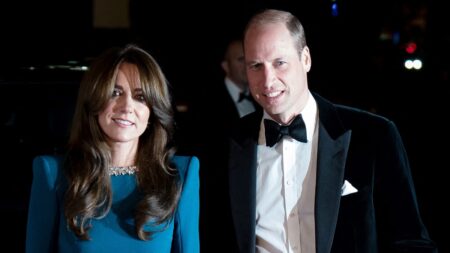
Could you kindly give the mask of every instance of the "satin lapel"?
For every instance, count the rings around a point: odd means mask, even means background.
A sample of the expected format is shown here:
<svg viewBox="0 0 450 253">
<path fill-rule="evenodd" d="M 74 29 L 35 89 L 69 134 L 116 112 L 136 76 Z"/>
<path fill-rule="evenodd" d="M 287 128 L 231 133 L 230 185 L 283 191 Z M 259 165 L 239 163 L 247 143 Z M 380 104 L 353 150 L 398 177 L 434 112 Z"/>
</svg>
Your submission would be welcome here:
<svg viewBox="0 0 450 253">
<path fill-rule="evenodd" d="M 231 207 L 236 236 L 238 240 L 239 248 L 241 252 L 254 252 L 255 248 L 255 219 L 256 197 L 256 143 L 253 139 L 248 139 L 243 143 L 239 144 L 233 141 L 231 144 L 231 148 L 230 173 L 230 191 Z"/>
<path fill-rule="evenodd" d="M 332 139 L 324 127 L 320 126 L 319 131 L 317 174 L 316 198 L 315 211 L 316 235 L 316 245 L 317 253 L 326 253 L 330 252 L 336 226 L 341 196 L 341 190 L 343 182 L 345 163 L 350 142 L 351 131 L 347 131 L 335 139 Z"/>
</svg>

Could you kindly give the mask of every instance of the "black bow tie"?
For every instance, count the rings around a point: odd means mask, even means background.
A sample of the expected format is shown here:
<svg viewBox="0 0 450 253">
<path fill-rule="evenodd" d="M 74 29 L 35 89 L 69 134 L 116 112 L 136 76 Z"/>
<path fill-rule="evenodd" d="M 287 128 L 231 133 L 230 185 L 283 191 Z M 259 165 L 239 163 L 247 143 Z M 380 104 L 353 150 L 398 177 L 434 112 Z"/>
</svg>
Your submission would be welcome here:
<svg viewBox="0 0 450 253">
<path fill-rule="evenodd" d="M 281 126 L 276 122 L 272 120 L 264 119 L 265 132 L 266 140 L 266 145 L 270 147 L 274 146 L 282 137 L 286 135 L 290 136 L 298 141 L 306 143 L 307 142 L 306 127 L 301 115 L 297 115 L 289 126 Z"/>
<path fill-rule="evenodd" d="M 245 92 L 241 92 L 238 99 L 238 103 L 239 103 L 245 99 L 249 100 L 251 103 L 253 99 L 251 95 Z"/>
</svg>

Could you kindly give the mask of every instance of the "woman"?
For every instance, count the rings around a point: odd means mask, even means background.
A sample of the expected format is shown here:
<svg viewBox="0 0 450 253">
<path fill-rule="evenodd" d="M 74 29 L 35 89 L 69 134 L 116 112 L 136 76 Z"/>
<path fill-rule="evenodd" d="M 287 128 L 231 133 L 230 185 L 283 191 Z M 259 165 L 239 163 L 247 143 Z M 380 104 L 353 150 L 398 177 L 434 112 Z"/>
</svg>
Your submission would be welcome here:
<svg viewBox="0 0 450 253">
<path fill-rule="evenodd" d="M 133 44 L 122 48 L 111 49 L 97 59 L 81 82 L 66 156 L 62 158 L 54 156 L 40 156 L 35 159 L 33 165 L 34 176 L 29 207 L 26 248 L 28 252 L 199 252 L 198 224 L 199 206 L 198 160 L 194 157 L 173 156 L 174 151 L 171 146 L 173 127 L 172 108 L 167 84 L 164 75 L 156 62 L 148 53 Z"/>
</svg>

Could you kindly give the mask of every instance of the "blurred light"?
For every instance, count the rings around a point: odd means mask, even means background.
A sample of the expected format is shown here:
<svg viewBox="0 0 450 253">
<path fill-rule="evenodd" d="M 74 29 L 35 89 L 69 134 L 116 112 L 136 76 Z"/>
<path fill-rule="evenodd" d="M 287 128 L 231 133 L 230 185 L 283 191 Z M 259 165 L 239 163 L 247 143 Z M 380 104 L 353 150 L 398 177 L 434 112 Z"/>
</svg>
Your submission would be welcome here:
<svg viewBox="0 0 450 253">
<path fill-rule="evenodd" d="M 72 66 L 70 65 L 48 65 L 47 68 L 52 69 L 65 69 L 73 71 L 87 71 L 89 68 L 87 66 L 81 65 Z"/>
<path fill-rule="evenodd" d="M 413 66 L 416 70 L 420 70 L 422 67 L 422 61 L 419 59 L 417 59 L 413 61 Z"/>
<path fill-rule="evenodd" d="M 332 16 L 335 17 L 339 16 L 338 15 L 338 7 L 336 2 L 334 0 L 333 3 L 331 5 Z"/>
<path fill-rule="evenodd" d="M 413 70 L 412 69 L 416 70 L 420 70 L 422 68 L 423 64 L 421 60 L 420 59 L 416 59 L 412 60 L 413 59 L 406 59 L 404 63 L 404 67 L 409 70 Z"/>
<path fill-rule="evenodd" d="M 177 104 L 176 107 L 178 112 L 188 112 L 189 108 L 187 104 Z"/>
<path fill-rule="evenodd" d="M 392 35 L 392 41 L 394 45 L 398 45 L 400 41 L 400 33 L 398 32 L 394 32 Z"/>
<path fill-rule="evenodd" d="M 417 44 L 414 42 L 411 42 L 407 43 L 407 44 L 405 49 L 407 53 L 412 54 L 415 52 L 417 48 Z"/>
<path fill-rule="evenodd" d="M 70 70 L 75 71 L 87 71 L 88 69 L 88 67 L 86 66 L 73 66 L 75 67 L 71 67 Z"/>
<path fill-rule="evenodd" d="M 409 60 L 406 60 L 404 64 L 405 68 L 409 70 L 413 68 L 413 61 L 408 59 Z"/>
<path fill-rule="evenodd" d="M 393 36 L 393 34 L 387 31 L 382 31 L 379 36 L 379 40 L 383 41 L 387 41 L 392 40 Z"/>
</svg>

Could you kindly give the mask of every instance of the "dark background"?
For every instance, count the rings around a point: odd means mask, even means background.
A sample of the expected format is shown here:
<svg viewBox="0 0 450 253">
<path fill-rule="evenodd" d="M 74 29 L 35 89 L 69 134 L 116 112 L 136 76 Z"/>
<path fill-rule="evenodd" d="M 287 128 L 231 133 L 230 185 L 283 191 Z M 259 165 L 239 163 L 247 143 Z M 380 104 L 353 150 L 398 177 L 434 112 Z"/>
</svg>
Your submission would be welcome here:
<svg viewBox="0 0 450 253">
<path fill-rule="evenodd" d="M 375 112 L 394 120 L 402 135 L 409 155 L 420 208 L 426 226 L 442 252 L 450 252 L 445 231 L 448 227 L 447 187 L 449 183 L 444 174 L 449 168 L 447 161 L 449 137 L 445 102 L 448 98 L 450 43 L 449 18 L 443 1 L 393 1 L 389 0 L 367 1 L 324 0 L 296 1 L 289 0 L 267 1 L 209 1 L 210 3 L 163 1 L 125 0 L 129 7 L 126 11 L 129 23 L 119 27 L 96 27 L 95 1 L 17 0 L 0 2 L 0 86 L 2 93 L 0 101 L 0 139 L 2 143 L 1 157 L 4 181 L 0 184 L 0 213 L 4 221 L 2 247 L 23 251 L 28 199 L 32 179 L 31 162 L 34 155 L 57 152 L 63 149 L 80 79 L 83 73 L 81 66 L 88 66 L 91 59 L 108 47 L 132 42 L 142 46 L 154 56 L 165 72 L 174 94 L 174 102 L 179 106 L 189 106 L 199 93 L 206 93 L 219 84 L 208 82 L 221 75 L 220 62 L 226 39 L 241 31 L 250 15 L 261 8 L 268 7 L 288 10 L 299 17 L 305 28 L 307 40 L 312 56 L 312 70 L 309 76 L 310 89 L 337 103 L 343 103 Z M 418 71 L 404 69 L 403 62 L 410 58 L 421 58 L 424 67 Z M 189 110 L 178 114 L 179 126 L 189 119 Z M 416 43 L 417 49 L 412 55 L 405 51 L 408 42 Z M 332 16 L 331 6 L 337 2 L 338 16 Z"/>
</svg>

